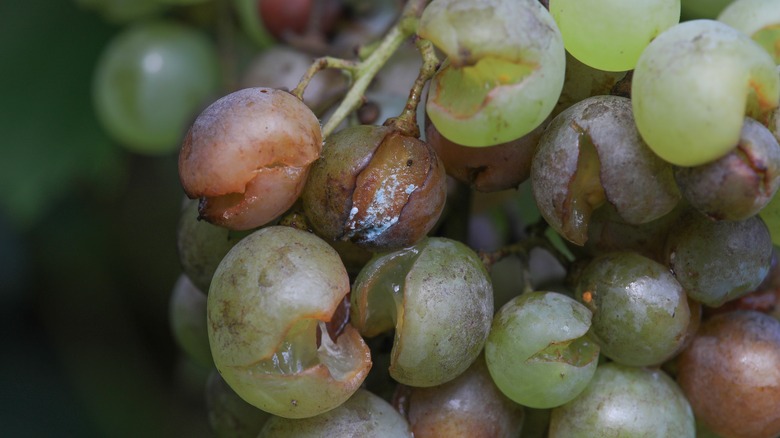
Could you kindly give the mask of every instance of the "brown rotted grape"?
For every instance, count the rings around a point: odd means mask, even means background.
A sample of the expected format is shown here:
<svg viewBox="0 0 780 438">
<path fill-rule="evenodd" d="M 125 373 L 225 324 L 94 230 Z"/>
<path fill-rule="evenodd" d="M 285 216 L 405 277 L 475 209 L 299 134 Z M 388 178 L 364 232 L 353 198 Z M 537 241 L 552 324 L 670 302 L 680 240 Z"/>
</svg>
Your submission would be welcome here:
<svg viewBox="0 0 780 438">
<path fill-rule="evenodd" d="M 776 438 L 780 433 L 780 349 L 780 322 L 770 316 L 754 311 L 737 311 L 714 316 L 703 324 L 690 346 L 680 355 L 678 381 L 692 407 L 697 419 L 720 436 L 739 438 Z"/>
<path fill-rule="evenodd" d="M 342 240 L 351 241 L 368 250 L 393 249 L 411 245 L 423 238 L 434 226 L 444 206 L 446 195 L 444 166 L 428 144 L 412 137 L 406 136 L 388 127 L 372 126 L 357 126 L 337 132 L 326 140 L 322 158 L 314 164 L 303 194 L 303 204 L 308 219 L 316 232 L 328 240 Z"/>
<path fill-rule="evenodd" d="M 179 174 L 185 193 L 191 198 L 200 198 L 199 212 L 200 217 L 214 224 L 237 230 L 246 230 L 266 224 L 290 208 L 302 192 L 311 163 L 318 158 L 322 145 L 322 134 L 318 119 L 304 103 L 287 92 L 268 88 L 248 88 L 230 94 L 216 101 L 199 115 L 185 137 L 179 157 Z"/>
</svg>

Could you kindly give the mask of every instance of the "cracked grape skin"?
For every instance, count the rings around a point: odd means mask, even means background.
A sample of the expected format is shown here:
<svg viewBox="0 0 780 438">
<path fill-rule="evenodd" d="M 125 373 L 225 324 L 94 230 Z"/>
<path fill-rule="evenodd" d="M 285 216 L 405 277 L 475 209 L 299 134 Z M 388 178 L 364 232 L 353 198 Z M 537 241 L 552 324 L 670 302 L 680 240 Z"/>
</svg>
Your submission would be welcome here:
<svg viewBox="0 0 780 438">
<path fill-rule="evenodd" d="M 371 366 L 370 351 L 356 331 L 348 324 L 336 339 L 331 340 L 327 330 L 321 329 L 318 343 L 318 326 L 332 319 L 349 291 L 349 279 L 345 268 L 335 250 L 322 240 L 311 233 L 283 226 L 273 226 L 258 230 L 245 238 L 228 253 L 220 264 L 214 276 L 208 298 L 208 333 L 215 364 L 226 382 L 247 402 L 270 413 L 290 418 L 302 418 L 316 415 L 334 408 L 350 397 L 363 381 Z"/>
<path fill-rule="evenodd" d="M 418 35 L 429 40 L 446 55 L 447 59 L 431 81 L 425 110 L 432 122 L 443 136 L 463 146 L 479 147 L 496 145 L 520 138 L 542 124 L 552 111 L 561 93 L 565 72 L 565 52 L 560 32 L 548 11 L 536 1 L 468 0 L 434 0 L 426 8 L 420 20 Z"/>
<path fill-rule="evenodd" d="M 584 390 L 596 370 L 599 354 L 599 346 L 587 338 L 586 334 L 591 326 L 591 312 L 583 305 L 560 293 L 536 291 L 522 294 L 504 305 L 495 315 L 485 349 L 485 357 L 491 376 L 501 391 L 515 402 L 534 408 L 549 408 L 558 406 L 571 400 Z"/>
<path fill-rule="evenodd" d="M 484 265 L 474 251 L 458 241 L 441 238 L 427 238 L 416 245 L 397 251 L 378 255 L 367 264 L 355 280 L 351 296 L 351 321 L 363 336 L 371 337 L 395 328 L 395 337 L 391 356 L 390 375 L 400 383 L 421 387 L 435 386 L 451 380 L 467 369 L 480 353 L 488 335 L 494 308 L 492 283 Z"/>
</svg>

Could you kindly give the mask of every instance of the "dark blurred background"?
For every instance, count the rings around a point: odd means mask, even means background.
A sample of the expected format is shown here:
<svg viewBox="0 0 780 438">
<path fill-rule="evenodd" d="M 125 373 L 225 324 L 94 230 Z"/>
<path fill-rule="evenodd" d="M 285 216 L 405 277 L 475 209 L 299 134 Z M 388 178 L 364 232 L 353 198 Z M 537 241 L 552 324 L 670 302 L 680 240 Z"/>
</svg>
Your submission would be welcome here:
<svg viewBox="0 0 780 438">
<path fill-rule="evenodd" d="M 175 154 L 153 158 L 133 155 L 109 140 L 98 124 L 91 105 L 90 86 L 96 60 L 109 38 L 120 30 L 95 14 L 78 8 L 72 0 L 0 1 L 0 172 L 0 299 L 2 350 L 0 381 L 0 422 L 4 437 L 208 436 L 202 401 L 203 372 L 182 361 L 168 328 L 168 300 L 179 270 L 174 236 L 182 195 L 177 175 Z"/>
</svg>

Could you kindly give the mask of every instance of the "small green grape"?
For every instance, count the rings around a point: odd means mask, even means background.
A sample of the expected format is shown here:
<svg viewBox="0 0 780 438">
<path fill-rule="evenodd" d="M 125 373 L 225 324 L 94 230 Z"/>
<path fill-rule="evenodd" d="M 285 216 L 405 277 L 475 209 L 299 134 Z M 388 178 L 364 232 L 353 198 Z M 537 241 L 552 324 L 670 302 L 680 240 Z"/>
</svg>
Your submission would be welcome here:
<svg viewBox="0 0 780 438">
<path fill-rule="evenodd" d="M 722 10 L 734 1 L 732 0 L 681 0 L 681 15 L 685 20 L 700 19 L 715 19 Z"/>
<path fill-rule="evenodd" d="M 679 22 L 680 10 L 680 0 L 598 0 L 594 1 L 572 0 L 549 0 L 550 11 L 560 29 L 566 50 L 582 62 L 595 68 L 608 71 L 624 71 L 633 69 L 642 51 L 659 33 Z"/>
<path fill-rule="evenodd" d="M 125 30 L 114 39 L 105 50 L 98 62 L 93 83 L 93 96 L 98 117 L 104 127 L 113 138 L 134 152 L 149 154 L 162 154 L 172 152 L 178 148 L 188 124 L 219 87 L 218 58 L 214 45 L 206 36 L 193 29 L 169 22 L 157 21 L 137 24 Z"/>
<path fill-rule="evenodd" d="M 765 49 L 773 58 L 776 64 L 780 64 L 780 3 L 776 0 L 737 0 L 724 9 L 717 19 L 745 33 Z"/>
</svg>

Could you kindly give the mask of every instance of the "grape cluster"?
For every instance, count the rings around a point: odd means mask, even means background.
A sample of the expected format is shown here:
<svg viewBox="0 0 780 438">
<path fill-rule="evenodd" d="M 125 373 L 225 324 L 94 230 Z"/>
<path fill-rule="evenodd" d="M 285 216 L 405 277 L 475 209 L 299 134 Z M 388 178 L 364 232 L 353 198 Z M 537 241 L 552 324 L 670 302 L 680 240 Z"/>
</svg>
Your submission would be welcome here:
<svg viewBox="0 0 780 438">
<path fill-rule="evenodd" d="M 217 1 L 80 1 L 116 21 L 135 21 L 108 46 L 95 74 L 94 98 L 106 130 L 129 149 L 143 153 L 179 152 L 179 177 L 186 196 L 177 236 L 183 273 L 171 299 L 171 325 L 177 341 L 188 358 L 211 371 L 206 390 L 210 422 L 217 436 L 506 437 L 780 437 L 780 270 L 775 246 L 780 240 L 780 1 L 600 0 Z M 218 46 L 208 37 L 209 24 L 218 25 Z"/>
</svg>

